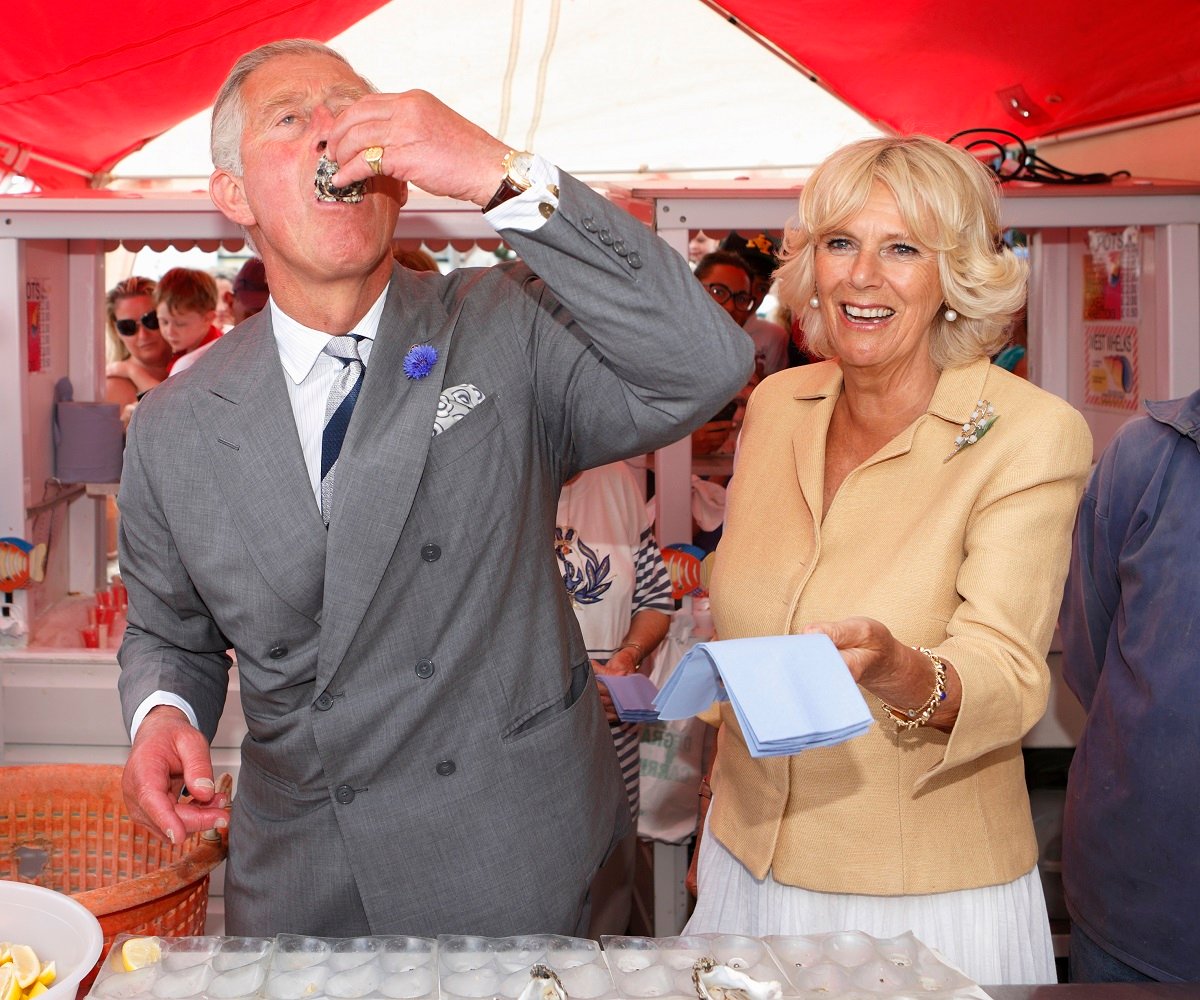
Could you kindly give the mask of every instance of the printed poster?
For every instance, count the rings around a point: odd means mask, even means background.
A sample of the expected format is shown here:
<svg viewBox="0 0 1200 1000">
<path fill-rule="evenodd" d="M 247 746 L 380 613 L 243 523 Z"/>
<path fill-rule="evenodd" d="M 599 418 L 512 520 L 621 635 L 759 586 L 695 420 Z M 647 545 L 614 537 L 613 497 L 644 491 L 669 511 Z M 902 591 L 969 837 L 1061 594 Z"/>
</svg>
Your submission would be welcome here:
<svg viewBox="0 0 1200 1000">
<path fill-rule="evenodd" d="M 1107 409 L 1132 412 L 1138 410 L 1139 398 L 1138 341 L 1138 327 L 1131 324 L 1112 325 L 1085 324 L 1085 405 Z"/>
<path fill-rule="evenodd" d="M 26 307 L 28 372 L 36 373 L 50 368 L 50 315 L 49 282 L 45 280 L 31 279 L 26 282 Z"/>
<path fill-rule="evenodd" d="M 1140 251 L 1139 230 L 1137 226 L 1130 226 L 1123 229 L 1088 229 L 1088 245 L 1083 262 L 1083 301 L 1082 318 L 1086 321 L 1139 321 L 1140 266 Z"/>
</svg>

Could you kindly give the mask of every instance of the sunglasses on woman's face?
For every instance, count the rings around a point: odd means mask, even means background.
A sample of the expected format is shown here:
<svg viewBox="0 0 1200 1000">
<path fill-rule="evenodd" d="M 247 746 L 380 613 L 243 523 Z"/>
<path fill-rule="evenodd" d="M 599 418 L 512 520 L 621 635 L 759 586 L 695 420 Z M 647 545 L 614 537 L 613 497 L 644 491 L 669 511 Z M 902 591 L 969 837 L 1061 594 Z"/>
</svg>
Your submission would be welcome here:
<svg viewBox="0 0 1200 1000">
<path fill-rule="evenodd" d="M 160 328 L 156 311 L 149 311 L 137 319 L 121 319 L 116 321 L 115 325 L 119 334 L 126 337 L 133 336 L 137 331 L 139 324 L 147 330 L 156 331 Z"/>
</svg>

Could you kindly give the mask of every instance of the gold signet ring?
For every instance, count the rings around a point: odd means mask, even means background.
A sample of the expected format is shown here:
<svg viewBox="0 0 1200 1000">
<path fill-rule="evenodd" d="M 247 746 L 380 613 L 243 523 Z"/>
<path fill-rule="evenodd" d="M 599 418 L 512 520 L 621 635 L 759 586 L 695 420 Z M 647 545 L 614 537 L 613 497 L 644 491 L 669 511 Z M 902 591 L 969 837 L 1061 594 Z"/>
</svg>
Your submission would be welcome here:
<svg viewBox="0 0 1200 1000">
<path fill-rule="evenodd" d="M 373 145 L 362 150 L 362 156 L 376 176 L 382 176 L 383 172 L 382 165 L 382 160 L 384 152 L 384 148 L 378 145 Z"/>
</svg>

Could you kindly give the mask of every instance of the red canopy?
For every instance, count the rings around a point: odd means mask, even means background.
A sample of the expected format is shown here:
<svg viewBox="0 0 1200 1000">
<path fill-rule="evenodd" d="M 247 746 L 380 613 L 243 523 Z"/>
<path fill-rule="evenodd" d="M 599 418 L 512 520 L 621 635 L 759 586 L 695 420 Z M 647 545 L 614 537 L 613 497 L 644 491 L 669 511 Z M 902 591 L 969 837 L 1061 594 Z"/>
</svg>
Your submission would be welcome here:
<svg viewBox="0 0 1200 1000">
<path fill-rule="evenodd" d="M 68 0 L 64 3 L 38 1 L 6 5 L 0 37 L 0 173 L 19 172 L 47 189 L 88 186 L 120 159 L 181 120 L 207 107 L 237 56 L 262 43 L 288 36 L 327 40 L 386 2 L 381 0 L 124 0 L 117 4 Z"/>
<path fill-rule="evenodd" d="M 1118 122 L 1200 104 L 1200 64 L 1195 51 L 1200 32 L 1200 4 L 1192 0 L 1068 0 L 986 3 L 955 0 L 703 0 L 786 55 L 836 95 L 887 131 L 927 133 L 942 138 L 968 128 L 1003 128 L 1028 140 Z"/>
<path fill-rule="evenodd" d="M 1057 0 L 1053 3 L 984 4 L 953 0 L 702 0 L 779 52 L 857 110 L 890 131 L 924 131 L 942 137 L 970 127 L 1005 128 L 1031 139 L 1200 105 L 1200 78 L 1194 48 L 1200 33 L 1200 4 L 1192 0 Z M 40 1 L 8 4 L 0 37 L 0 171 L 25 174 L 46 189 L 96 185 L 118 160 L 175 124 L 207 106 L 236 56 L 260 43 L 282 37 L 331 38 L 387 0 L 125 0 L 119 5 Z M 687 38 L 669 40 L 686 59 Z"/>
</svg>

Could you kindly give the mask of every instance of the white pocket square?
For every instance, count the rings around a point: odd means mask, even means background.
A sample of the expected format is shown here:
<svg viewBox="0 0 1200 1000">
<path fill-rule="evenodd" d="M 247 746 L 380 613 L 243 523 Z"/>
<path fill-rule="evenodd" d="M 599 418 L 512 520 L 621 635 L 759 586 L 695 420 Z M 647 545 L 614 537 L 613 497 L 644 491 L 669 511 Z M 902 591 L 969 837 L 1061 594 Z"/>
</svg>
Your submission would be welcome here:
<svg viewBox="0 0 1200 1000">
<path fill-rule="evenodd" d="M 487 397 L 473 384 L 463 384 L 448 388 L 440 394 L 432 432 L 432 436 L 436 437 L 466 415 Z"/>
</svg>

